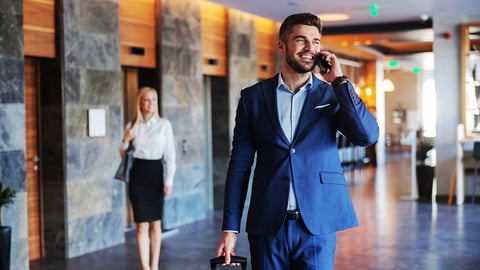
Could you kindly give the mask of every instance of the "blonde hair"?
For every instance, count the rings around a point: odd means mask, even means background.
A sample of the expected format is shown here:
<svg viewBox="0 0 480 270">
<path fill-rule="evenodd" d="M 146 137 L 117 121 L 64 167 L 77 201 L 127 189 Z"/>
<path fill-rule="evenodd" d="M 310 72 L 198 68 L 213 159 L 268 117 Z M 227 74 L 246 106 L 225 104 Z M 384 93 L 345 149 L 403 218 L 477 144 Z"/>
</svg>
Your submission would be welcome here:
<svg viewBox="0 0 480 270">
<path fill-rule="evenodd" d="M 158 94 L 156 90 L 154 88 L 150 87 L 141 87 L 138 91 L 137 93 L 135 107 L 135 114 L 133 122 L 131 127 L 132 127 L 137 124 L 144 120 L 143 115 L 141 109 L 141 103 L 143 96 L 150 92 L 154 93 L 154 94 L 158 102 Z M 159 118 L 160 118 L 160 116 L 158 112 L 158 108 L 157 108 L 152 117 Z"/>
</svg>

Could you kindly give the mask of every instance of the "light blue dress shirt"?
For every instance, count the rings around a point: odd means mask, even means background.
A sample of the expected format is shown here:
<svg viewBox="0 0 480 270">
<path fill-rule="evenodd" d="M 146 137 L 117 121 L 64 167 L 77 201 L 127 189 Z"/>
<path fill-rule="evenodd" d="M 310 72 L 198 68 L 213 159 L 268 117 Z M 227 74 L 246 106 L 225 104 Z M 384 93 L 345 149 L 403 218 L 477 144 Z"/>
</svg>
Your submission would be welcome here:
<svg viewBox="0 0 480 270">
<path fill-rule="evenodd" d="M 280 73 L 278 77 L 277 96 L 277 107 L 280 124 L 284 133 L 290 142 L 293 140 L 295 132 L 302 110 L 304 103 L 313 84 L 312 73 L 307 82 L 295 93 L 291 90 L 288 87 L 284 82 Z M 294 189 L 292 181 L 290 181 L 290 186 L 287 210 L 293 210 L 297 209 L 297 206 Z"/>
</svg>

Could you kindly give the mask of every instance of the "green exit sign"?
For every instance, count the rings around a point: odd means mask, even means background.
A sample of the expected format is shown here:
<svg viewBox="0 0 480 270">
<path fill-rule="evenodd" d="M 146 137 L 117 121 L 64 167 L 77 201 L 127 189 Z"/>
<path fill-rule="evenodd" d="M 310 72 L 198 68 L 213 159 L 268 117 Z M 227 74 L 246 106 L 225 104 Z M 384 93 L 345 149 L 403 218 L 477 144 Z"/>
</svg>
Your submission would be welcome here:
<svg viewBox="0 0 480 270">
<path fill-rule="evenodd" d="M 379 9 L 377 5 L 370 5 L 370 16 L 375 17 L 377 17 L 379 14 Z"/>
</svg>

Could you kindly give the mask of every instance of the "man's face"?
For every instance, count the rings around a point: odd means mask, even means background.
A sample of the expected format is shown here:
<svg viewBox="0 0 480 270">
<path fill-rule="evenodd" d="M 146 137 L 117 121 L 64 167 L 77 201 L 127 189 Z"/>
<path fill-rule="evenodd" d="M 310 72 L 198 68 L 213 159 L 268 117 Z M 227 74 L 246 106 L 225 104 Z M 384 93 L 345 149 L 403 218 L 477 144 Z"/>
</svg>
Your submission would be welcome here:
<svg viewBox="0 0 480 270">
<path fill-rule="evenodd" d="M 321 51 L 320 40 L 320 34 L 317 28 L 313 26 L 301 25 L 295 25 L 292 32 L 288 37 L 287 44 L 285 44 L 281 41 L 280 49 L 284 55 L 286 61 L 291 69 L 299 73 L 306 73 L 312 71 L 315 66 L 315 56 Z"/>
</svg>

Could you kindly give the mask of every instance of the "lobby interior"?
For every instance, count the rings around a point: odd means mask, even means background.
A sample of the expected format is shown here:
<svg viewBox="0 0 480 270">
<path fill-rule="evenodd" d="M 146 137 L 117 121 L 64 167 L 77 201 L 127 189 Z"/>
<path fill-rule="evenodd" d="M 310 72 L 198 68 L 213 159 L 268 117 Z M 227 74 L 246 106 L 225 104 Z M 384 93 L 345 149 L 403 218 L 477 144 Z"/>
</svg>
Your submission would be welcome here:
<svg viewBox="0 0 480 270">
<path fill-rule="evenodd" d="M 114 181 L 112 176 L 120 160 L 118 150 L 124 126 L 133 115 L 133 100 L 138 87 L 148 85 L 158 89 L 160 113 L 173 122 L 178 156 L 178 171 L 172 196 L 166 200 L 164 226 L 165 232 L 160 265 L 161 269 L 207 269 L 219 237 L 225 170 L 229 155 L 235 108 L 240 89 L 275 74 L 280 67 L 276 44 L 279 21 L 222 5 L 222 1 L 172 0 L 0 1 L 0 13 L 5 23 L 0 23 L 0 109 L 0 181 L 18 192 L 14 204 L 1 212 L 2 225 L 12 226 L 11 268 L 16 270 L 37 269 L 138 269 L 138 262 L 132 220 L 124 183 Z M 339 144 L 339 154 L 345 162 L 345 172 L 360 222 L 360 227 L 338 233 L 336 269 L 475 269 L 480 263 L 480 237 L 475 233 L 480 223 L 479 206 L 471 204 L 474 161 L 472 157 L 473 141 L 478 139 L 478 118 L 480 63 L 480 5 L 474 0 L 461 0 L 456 6 L 470 7 L 468 13 L 455 16 L 443 13 L 399 22 L 393 21 L 371 25 L 359 20 L 355 25 L 325 24 L 322 45 L 340 55 L 345 72 L 357 88 L 357 92 L 377 118 L 381 127 L 381 135 L 373 150 Z M 416 175 L 416 150 L 420 143 L 433 144 L 427 160 L 434 169 L 430 197 L 419 193 Z M 99 121 L 88 117 L 100 111 L 102 132 L 98 136 L 89 128 Z M 237 252 L 248 257 L 246 234 L 242 232 Z M 387 78 L 394 82 L 395 91 L 385 91 L 382 80 Z"/>
</svg>

